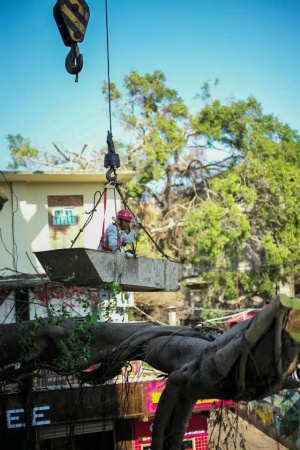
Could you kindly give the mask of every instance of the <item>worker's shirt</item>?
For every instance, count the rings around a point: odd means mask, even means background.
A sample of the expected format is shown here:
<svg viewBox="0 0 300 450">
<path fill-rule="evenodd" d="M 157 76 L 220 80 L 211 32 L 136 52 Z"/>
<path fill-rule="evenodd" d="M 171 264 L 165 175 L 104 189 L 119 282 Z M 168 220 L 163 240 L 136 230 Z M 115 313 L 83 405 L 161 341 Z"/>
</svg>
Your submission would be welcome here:
<svg viewBox="0 0 300 450">
<path fill-rule="evenodd" d="M 122 247 L 128 244 L 132 244 L 138 235 L 137 231 L 131 230 L 128 234 L 124 231 L 115 226 L 116 225 L 110 224 L 106 230 L 104 236 L 104 241 L 98 245 L 98 250 L 103 251 L 111 251 L 113 252 L 122 251 Z"/>
</svg>

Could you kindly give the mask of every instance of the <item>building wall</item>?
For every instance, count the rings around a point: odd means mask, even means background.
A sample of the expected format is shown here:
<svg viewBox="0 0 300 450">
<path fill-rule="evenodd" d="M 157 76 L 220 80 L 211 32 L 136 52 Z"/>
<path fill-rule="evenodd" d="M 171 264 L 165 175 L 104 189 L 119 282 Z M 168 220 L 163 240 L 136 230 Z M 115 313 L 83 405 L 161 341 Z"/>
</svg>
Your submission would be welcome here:
<svg viewBox="0 0 300 450">
<path fill-rule="evenodd" d="M 296 449 L 300 449 L 300 389 L 285 390 L 259 401 L 252 401 L 247 403 L 243 402 L 238 405 L 242 415 L 250 422 L 269 436 L 278 441 L 287 448 L 292 450 Z"/>
<path fill-rule="evenodd" d="M 5 291 L 0 291 L 0 324 L 15 322 L 16 315 L 15 304 L 15 300 L 14 293 L 9 290 L 3 290 Z"/>
<path fill-rule="evenodd" d="M 8 267 L 13 267 L 12 257 L 9 257 L 9 254 L 13 254 L 13 241 L 12 218 L 14 209 L 13 206 L 14 205 L 12 192 L 6 184 L 0 183 L 0 187 L 4 188 L 9 201 L 4 205 L 4 206 L 0 216 L 0 227 L 1 231 L 0 248 L 0 252 L 1 268 Z"/>
<path fill-rule="evenodd" d="M 69 288 L 61 288 L 47 293 L 47 303 L 41 298 L 34 298 L 34 292 L 40 294 L 37 288 L 31 289 L 26 300 L 22 298 L 19 302 L 23 310 L 18 312 L 16 307 L 18 294 L 15 288 L 6 284 L 7 278 L 15 277 L 21 273 L 36 275 L 36 272 L 43 274 L 44 271 L 34 254 L 35 251 L 40 251 L 71 247 L 72 242 L 78 234 L 74 247 L 81 247 L 97 249 L 102 232 L 102 227 L 106 228 L 112 221 L 120 207 L 120 199 L 112 186 L 107 186 L 106 205 L 104 209 L 104 195 L 101 197 L 104 190 L 104 182 L 92 182 L 85 180 L 84 182 L 56 181 L 55 173 L 50 181 L 36 181 L 27 180 L 8 183 L 0 183 L 0 187 L 4 188 L 9 200 L 5 205 L 0 215 L 0 243 L 1 277 L 0 281 L 3 287 L 0 291 L 0 315 L 1 323 L 15 322 L 21 311 L 23 320 L 33 319 L 37 316 L 44 318 L 47 314 L 47 306 L 51 305 L 55 311 L 60 308 L 62 300 L 69 305 L 70 314 L 84 317 L 88 311 L 83 311 L 80 301 L 83 294 L 78 292 L 73 295 Z M 106 303 L 110 305 L 110 319 L 114 321 L 128 321 L 128 306 L 133 304 L 133 296 L 126 293 L 119 294 L 115 299 L 109 293 L 99 292 L 92 292 L 104 301 L 103 308 L 100 312 L 100 320 L 107 320 Z M 62 224 L 54 218 L 57 210 L 73 210 L 76 217 L 75 223 Z M 101 200 L 88 225 L 84 228 L 85 223 L 95 204 L 101 198 Z M 20 278 L 17 290 L 29 291 Z"/>
<path fill-rule="evenodd" d="M 77 237 L 76 242 L 76 246 L 84 247 L 84 234 L 80 232 L 84 225 L 83 195 L 48 195 L 47 199 L 48 207 L 48 215 L 49 237 L 51 249 L 59 249 L 69 247 L 73 240 Z"/>
<path fill-rule="evenodd" d="M 94 193 L 98 191 L 103 191 L 104 185 L 93 183 L 47 183 L 13 182 L 10 189 L 1 182 L 0 187 L 4 187 L 9 198 L 1 213 L 1 226 L 2 239 L 0 243 L 1 267 L 9 268 L 22 273 L 35 273 L 34 266 L 40 274 L 43 270 L 32 252 L 47 250 L 54 248 L 61 244 L 63 249 L 71 246 L 71 240 L 75 238 L 82 224 L 86 221 L 89 212 L 93 209 Z M 58 242 L 55 244 L 55 233 L 51 235 L 48 215 L 51 210 L 48 206 L 48 196 L 83 196 L 83 205 L 80 209 L 81 218 L 78 223 L 80 227 L 74 227 L 74 235 L 72 231 L 73 226 L 61 228 L 69 228 L 67 233 L 58 233 Z M 73 247 L 83 247 L 96 249 L 99 243 L 104 214 L 103 197 L 91 221 Z M 108 189 L 106 215 L 106 227 L 116 214 L 116 209 L 120 209 L 120 202 L 118 197 L 115 201 L 113 189 Z"/>
</svg>

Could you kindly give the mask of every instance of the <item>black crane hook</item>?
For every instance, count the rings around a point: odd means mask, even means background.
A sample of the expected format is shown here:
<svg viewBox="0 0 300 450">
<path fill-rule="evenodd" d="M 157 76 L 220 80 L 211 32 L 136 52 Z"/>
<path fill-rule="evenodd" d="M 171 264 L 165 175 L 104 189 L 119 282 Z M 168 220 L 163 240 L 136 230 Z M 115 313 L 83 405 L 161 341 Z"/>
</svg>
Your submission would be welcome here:
<svg viewBox="0 0 300 450">
<path fill-rule="evenodd" d="M 106 177 L 108 182 L 110 183 L 117 184 L 122 184 L 122 182 L 117 182 L 117 176 L 116 169 L 120 167 L 120 158 L 118 154 L 116 153 L 114 144 L 112 136 L 112 132 L 108 131 L 107 138 L 108 152 L 105 156 L 104 161 L 104 167 L 109 169 L 106 173 Z M 114 174 L 114 176 L 111 175 Z"/>
<path fill-rule="evenodd" d="M 114 168 L 110 168 L 106 173 L 106 178 L 109 183 L 116 183 L 117 181 L 117 176 L 116 169 Z M 113 176 L 111 175 L 114 174 Z"/>
<path fill-rule="evenodd" d="M 78 82 L 78 75 L 81 70 L 82 70 L 83 66 L 83 56 L 80 52 L 77 43 L 71 46 L 71 49 L 66 58 L 65 63 L 65 67 L 68 73 L 73 74 L 71 75 L 76 75 L 75 80 L 75 82 Z"/>
<path fill-rule="evenodd" d="M 53 9 L 53 11 L 55 20 L 64 43 L 67 46 L 72 48 L 66 58 L 65 65 L 67 71 L 71 74 L 76 75 L 75 82 L 78 82 L 78 74 L 81 70 L 83 66 L 83 57 L 80 53 L 77 44 L 83 42 L 90 15 L 89 8 L 85 0 L 58 0 Z"/>
</svg>

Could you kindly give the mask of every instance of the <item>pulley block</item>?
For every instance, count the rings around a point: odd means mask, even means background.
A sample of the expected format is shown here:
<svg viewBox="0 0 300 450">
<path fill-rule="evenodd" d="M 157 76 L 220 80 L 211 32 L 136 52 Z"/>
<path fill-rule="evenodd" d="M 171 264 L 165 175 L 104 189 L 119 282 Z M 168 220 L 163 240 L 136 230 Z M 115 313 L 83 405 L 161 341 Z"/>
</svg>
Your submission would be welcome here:
<svg viewBox="0 0 300 450">
<path fill-rule="evenodd" d="M 110 167 L 111 168 L 119 168 L 120 166 L 120 158 L 118 154 L 116 153 L 106 153 L 104 159 L 104 167 L 106 168 Z"/>
<path fill-rule="evenodd" d="M 55 20 L 62 38 L 65 45 L 71 47 L 73 43 L 81 43 L 84 39 L 90 15 L 89 8 L 87 4 L 84 0 L 57 0 L 57 2 L 53 9 L 54 15 Z"/>
<path fill-rule="evenodd" d="M 110 131 L 108 131 L 107 138 L 108 152 L 109 153 L 105 154 L 104 161 L 104 167 L 107 168 L 111 168 L 106 172 L 106 177 L 109 183 L 121 184 L 122 183 L 117 183 L 117 176 L 116 169 L 120 167 L 120 159 L 119 155 L 115 152 L 114 142 L 113 141 L 112 135 Z"/>
</svg>

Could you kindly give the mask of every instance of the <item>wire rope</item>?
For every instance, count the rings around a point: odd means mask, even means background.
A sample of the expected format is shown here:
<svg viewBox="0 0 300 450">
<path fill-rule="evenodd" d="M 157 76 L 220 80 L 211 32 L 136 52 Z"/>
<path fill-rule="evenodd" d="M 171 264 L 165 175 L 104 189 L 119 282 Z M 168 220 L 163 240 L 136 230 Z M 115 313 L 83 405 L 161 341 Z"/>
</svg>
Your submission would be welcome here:
<svg viewBox="0 0 300 450">
<path fill-rule="evenodd" d="M 108 96 L 109 116 L 109 120 L 110 132 L 112 135 L 112 123 L 111 102 L 111 93 L 110 72 L 110 62 L 109 41 L 109 34 L 108 13 L 108 2 L 109 1 L 105 0 L 105 7 L 106 27 L 106 43 L 107 63 L 107 72 L 108 92 Z"/>
<path fill-rule="evenodd" d="M 91 211 L 86 213 L 89 214 L 82 228 L 81 227 L 77 234 L 73 240 L 71 240 L 71 244 L 70 248 L 72 248 L 79 236 L 91 221 L 95 212 L 96 212 L 98 206 L 102 198 L 104 193 L 107 188 L 106 187 L 102 193 L 100 192 L 102 191 L 96 191 L 94 194 L 93 203 L 93 207 Z M 99 194 L 100 196 L 98 200 L 96 202 L 96 195 Z"/>
</svg>

